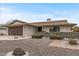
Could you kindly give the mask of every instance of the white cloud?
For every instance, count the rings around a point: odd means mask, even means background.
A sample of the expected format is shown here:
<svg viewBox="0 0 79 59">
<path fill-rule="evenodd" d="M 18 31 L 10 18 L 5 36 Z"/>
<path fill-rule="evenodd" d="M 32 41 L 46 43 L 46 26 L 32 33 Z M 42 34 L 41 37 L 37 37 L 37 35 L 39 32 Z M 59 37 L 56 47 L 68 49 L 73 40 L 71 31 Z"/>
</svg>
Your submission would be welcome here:
<svg viewBox="0 0 79 59">
<path fill-rule="evenodd" d="M 22 12 L 19 12 L 17 11 L 17 12 L 14 12 L 13 9 L 7 8 L 7 7 L 2 7 L 0 10 L 1 10 L 1 18 L 0 18 L 0 23 L 6 23 L 8 21 L 12 20 L 12 19 L 18 19 L 18 20 L 26 21 L 26 22 L 37 22 L 37 21 L 46 21 L 47 18 L 51 18 L 52 20 L 68 20 L 69 22 L 78 23 L 79 24 L 78 18 L 79 19 L 78 15 L 79 16 L 79 13 L 72 14 L 72 13 L 70 14 L 65 11 L 59 12 L 59 11 L 55 12 L 55 14 L 57 14 L 58 16 L 55 15 L 53 13 L 50 13 L 50 14 L 34 14 L 34 13 L 28 12 L 26 11 L 26 12 L 24 12 L 22 11 Z M 64 15 L 64 16 L 61 16 L 61 15 Z M 66 15 L 68 15 L 66 16 Z M 58 17 L 59 16 L 59 17 Z M 67 17 L 68 16 L 68 17 Z"/>
<path fill-rule="evenodd" d="M 54 13 L 57 15 L 67 15 L 67 12 L 65 11 L 55 11 Z"/>
<path fill-rule="evenodd" d="M 57 17 L 53 15 L 55 14 L 37 14 L 29 13 L 25 12 L 27 13 L 22 12 L 10 13 L 4 13 L 4 11 L 1 15 L 1 23 L 4 23 L 10 20 L 15 19 L 16 19 L 28 22 L 35 22 L 42 21 L 46 21 L 47 18 L 51 18 L 53 20 L 67 20 L 72 23 L 73 22 L 74 23 L 78 23 L 78 21 L 77 17 L 72 16 L 70 17 L 64 17 L 66 16 L 62 17 Z M 65 12 L 62 13 L 65 14 Z"/>
<path fill-rule="evenodd" d="M 67 13 L 68 12 L 64 11 L 63 10 L 62 15 L 67 15 Z"/>
<path fill-rule="evenodd" d="M 3 24 L 4 22 L 3 20 L 5 20 L 5 22 L 6 22 L 12 19 L 16 19 L 21 20 L 28 22 L 31 22 L 42 21 L 46 20 L 48 18 L 52 18 L 54 16 L 50 14 L 31 14 L 16 12 L 18 13 L 7 13 L 9 14 L 5 13 L 1 14 L 1 19 Z"/>
<path fill-rule="evenodd" d="M 57 14 L 57 15 L 61 13 L 57 11 L 54 13 Z"/>
<path fill-rule="evenodd" d="M 0 11 L 10 11 L 10 8 L 2 7 L 0 7 Z"/>
</svg>

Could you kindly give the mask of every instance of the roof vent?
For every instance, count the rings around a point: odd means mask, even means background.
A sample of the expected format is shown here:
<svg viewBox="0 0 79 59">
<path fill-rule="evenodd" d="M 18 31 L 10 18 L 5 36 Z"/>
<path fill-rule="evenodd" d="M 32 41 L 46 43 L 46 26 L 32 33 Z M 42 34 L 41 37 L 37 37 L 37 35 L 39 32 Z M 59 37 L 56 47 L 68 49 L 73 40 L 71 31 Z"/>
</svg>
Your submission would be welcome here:
<svg viewBox="0 0 79 59">
<path fill-rule="evenodd" d="M 51 21 L 51 18 L 48 18 L 47 21 Z"/>
</svg>

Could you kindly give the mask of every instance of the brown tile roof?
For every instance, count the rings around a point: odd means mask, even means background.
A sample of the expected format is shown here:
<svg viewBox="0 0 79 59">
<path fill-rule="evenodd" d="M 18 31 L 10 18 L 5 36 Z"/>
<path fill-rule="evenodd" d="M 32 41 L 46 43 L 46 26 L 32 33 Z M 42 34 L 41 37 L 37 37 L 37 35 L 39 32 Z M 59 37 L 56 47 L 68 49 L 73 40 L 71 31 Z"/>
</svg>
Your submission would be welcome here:
<svg viewBox="0 0 79 59">
<path fill-rule="evenodd" d="M 22 26 L 27 25 L 34 26 L 30 24 L 29 23 L 18 20 L 14 20 L 14 21 L 6 25 L 6 26 L 11 27 Z M 12 24 L 16 22 L 20 22 L 20 24 Z"/>
<path fill-rule="evenodd" d="M 40 22 L 30 23 L 35 26 L 40 26 L 38 27 L 43 26 L 52 26 L 59 25 L 57 26 L 61 25 L 59 26 L 66 25 L 73 26 L 77 24 L 72 23 L 68 23 L 67 20 L 61 20 L 57 21 L 50 21 L 44 22 Z"/>
<path fill-rule="evenodd" d="M 72 23 L 68 23 L 67 20 L 63 20 L 53 21 L 39 22 L 29 23 L 18 20 L 14 20 L 14 21 L 4 26 L 12 27 L 17 26 L 23 26 L 27 25 L 40 27 L 41 26 L 55 26 L 57 25 L 60 26 L 58 25 L 63 26 L 61 25 L 73 26 L 77 24 Z M 22 22 L 19 24 L 12 24 L 16 22 Z"/>
</svg>

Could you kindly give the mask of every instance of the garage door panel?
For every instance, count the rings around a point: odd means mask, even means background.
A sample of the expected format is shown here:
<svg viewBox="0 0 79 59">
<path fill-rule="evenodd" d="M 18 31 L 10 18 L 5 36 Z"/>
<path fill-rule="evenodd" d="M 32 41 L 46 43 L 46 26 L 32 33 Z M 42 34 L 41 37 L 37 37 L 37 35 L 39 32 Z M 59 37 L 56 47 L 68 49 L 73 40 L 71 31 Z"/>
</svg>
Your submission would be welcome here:
<svg viewBox="0 0 79 59">
<path fill-rule="evenodd" d="M 23 35 L 23 27 L 9 27 L 9 35 Z"/>
</svg>

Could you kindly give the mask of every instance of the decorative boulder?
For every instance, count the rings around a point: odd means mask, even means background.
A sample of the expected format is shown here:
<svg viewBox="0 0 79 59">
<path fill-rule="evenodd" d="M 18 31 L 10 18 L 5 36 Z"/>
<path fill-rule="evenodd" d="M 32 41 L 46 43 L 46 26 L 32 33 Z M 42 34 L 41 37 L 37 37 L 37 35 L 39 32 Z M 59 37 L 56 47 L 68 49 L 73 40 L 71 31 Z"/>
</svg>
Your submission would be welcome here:
<svg viewBox="0 0 79 59">
<path fill-rule="evenodd" d="M 72 45 L 77 45 L 78 44 L 76 40 L 69 40 L 69 44 Z"/>
<path fill-rule="evenodd" d="M 15 48 L 13 51 L 12 55 L 15 56 L 22 56 L 26 54 L 25 50 L 21 48 Z"/>
<path fill-rule="evenodd" d="M 39 34 L 35 34 L 31 36 L 33 37 L 31 38 L 42 38 L 44 36 Z"/>
</svg>

